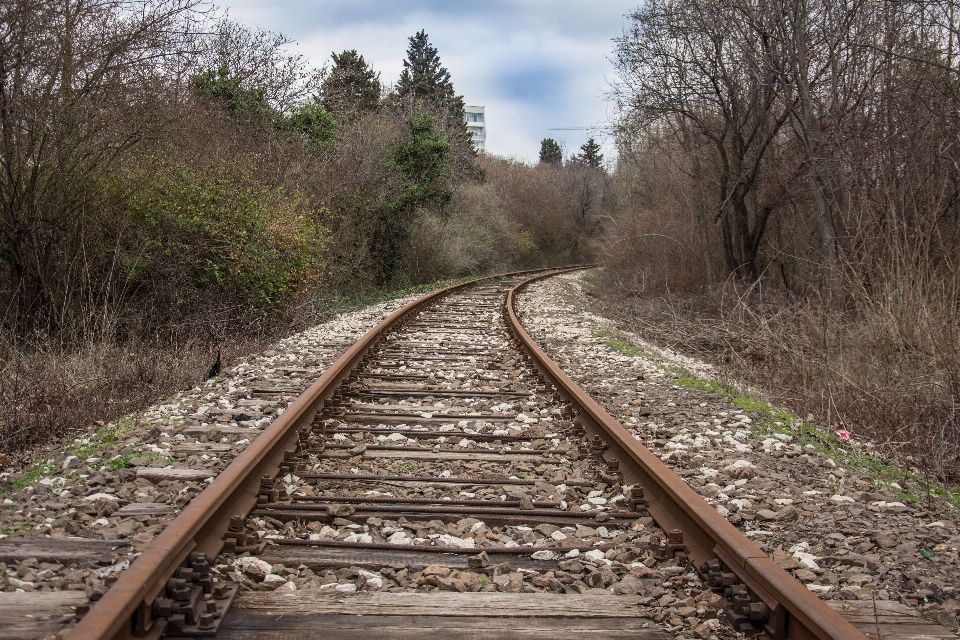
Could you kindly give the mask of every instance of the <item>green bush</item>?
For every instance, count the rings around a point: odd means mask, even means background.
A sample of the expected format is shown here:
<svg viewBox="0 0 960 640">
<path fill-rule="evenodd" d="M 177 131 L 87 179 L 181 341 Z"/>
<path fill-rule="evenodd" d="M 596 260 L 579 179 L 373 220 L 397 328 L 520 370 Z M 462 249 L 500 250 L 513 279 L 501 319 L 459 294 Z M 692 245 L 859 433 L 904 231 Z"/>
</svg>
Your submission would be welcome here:
<svg viewBox="0 0 960 640">
<path fill-rule="evenodd" d="M 244 304 L 263 310 L 279 310 L 318 279 L 322 272 L 327 231 L 319 222 L 321 212 L 312 210 L 299 195 L 264 185 L 255 178 L 251 167 L 240 164 L 221 164 L 206 170 L 193 169 L 182 162 L 153 156 L 130 175 L 131 187 L 127 204 L 130 220 L 140 239 L 138 251 L 122 262 L 133 279 L 143 278 L 160 260 L 191 264 L 190 275 L 194 286 L 234 297 Z"/>
<path fill-rule="evenodd" d="M 222 67 L 217 70 L 209 70 L 197 75 L 192 78 L 192 85 L 200 96 L 213 99 L 223 104 L 233 116 L 247 116 L 270 121 L 279 119 L 279 115 L 266 99 L 266 90 L 262 88 L 248 88 L 243 86 L 243 81 L 239 76 L 231 75 L 227 67 Z"/>
<path fill-rule="evenodd" d="M 283 120 L 283 126 L 295 135 L 302 137 L 304 143 L 311 151 L 321 151 L 331 143 L 335 138 L 337 127 L 332 115 L 319 104 L 306 104 L 296 108 Z"/>
<path fill-rule="evenodd" d="M 433 118 L 423 113 L 414 116 L 408 120 L 409 136 L 396 144 L 392 158 L 394 166 L 403 177 L 405 183 L 401 196 L 389 206 L 392 212 L 400 212 L 422 206 L 432 206 L 441 210 L 451 200 L 453 193 L 450 183 L 452 176 L 450 165 L 451 145 L 437 129 Z"/>
</svg>

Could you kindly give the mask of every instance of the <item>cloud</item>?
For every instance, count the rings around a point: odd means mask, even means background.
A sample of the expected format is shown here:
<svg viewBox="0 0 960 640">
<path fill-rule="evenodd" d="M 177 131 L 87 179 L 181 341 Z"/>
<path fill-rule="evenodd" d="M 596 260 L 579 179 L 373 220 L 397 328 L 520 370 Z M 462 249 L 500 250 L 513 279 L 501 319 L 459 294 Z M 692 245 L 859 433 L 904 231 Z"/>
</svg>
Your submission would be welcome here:
<svg viewBox="0 0 960 640">
<path fill-rule="evenodd" d="M 410 36 L 424 28 L 438 51 L 443 64 L 450 70 L 454 86 L 469 104 L 486 106 L 489 152 L 535 162 L 542 138 L 553 137 L 573 153 L 592 135 L 604 142 L 599 131 L 551 131 L 552 128 L 603 125 L 607 122 L 609 106 L 603 97 L 614 70 L 608 59 L 613 55 L 613 39 L 622 32 L 626 15 L 636 7 L 639 0 L 500 0 L 470 1 L 432 0 L 297 0 L 278 3 L 265 0 L 228 0 L 225 4 L 232 18 L 253 26 L 281 32 L 297 40 L 297 49 L 318 66 L 328 61 L 331 52 L 356 48 L 389 85 L 397 80 Z M 612 148 L 607 140 L 603 152 L 611 156 Z"/>
</svg>

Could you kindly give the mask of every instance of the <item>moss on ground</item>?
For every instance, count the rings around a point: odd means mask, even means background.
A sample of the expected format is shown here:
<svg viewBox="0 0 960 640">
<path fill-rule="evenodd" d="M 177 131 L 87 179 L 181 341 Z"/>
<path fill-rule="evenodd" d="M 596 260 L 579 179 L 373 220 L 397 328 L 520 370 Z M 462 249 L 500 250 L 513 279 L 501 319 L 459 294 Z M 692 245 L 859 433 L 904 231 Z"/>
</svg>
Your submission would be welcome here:
<svg viewBox="0 0 960 640">
<path fill-rule="evenodd" d="M 593 332 L 594 336 L 604 341 L 604 343 L 619 352 L 625 355 L 635 357 L 644 357 L 652 360 L 652 355 L 638 348 L 630 342 L 616 338 L 607 329 L 598 329 Z"/>
</svg>

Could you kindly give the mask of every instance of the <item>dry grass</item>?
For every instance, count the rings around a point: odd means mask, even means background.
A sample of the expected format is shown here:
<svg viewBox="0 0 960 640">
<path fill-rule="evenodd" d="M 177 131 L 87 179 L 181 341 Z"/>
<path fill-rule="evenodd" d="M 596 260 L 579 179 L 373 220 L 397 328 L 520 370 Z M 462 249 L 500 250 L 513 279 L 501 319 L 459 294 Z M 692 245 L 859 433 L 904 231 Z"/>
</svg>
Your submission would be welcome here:
<svg viewBox="0 0 960 640">
<path fill-rule="evenodd" d="M 913 299 L 906 304 L 914 313 L 894 313 L 888 309 L 862 304 L 843 310 L 819 300 L 801 299 L 776 291 L 742 290 L 731 284 L 712 293 L 696 296 L 637 297 L 617 293 L 617 288 L 599 278 L 592 288 L 608 312 L 648 339 L 713 363 L 720 375 L 764 390 L 772 401 L 828 429 L 844 429 L 885 449 L 896 459 L 946 481 L 960 478 L 960 418 L 957 414 L 959 358 L 953 339 L 957 319 L 950 320 L 951 308 Z M 902 296 L 894 298 L 899 306 L 904 304 Z"/>
<path fill-rule="evenodd" d="M 10 458 L 26 455 L 32 450 L 71 433 L 76 433 L 134 411 L 141 410 L 164 396 L 194 385 L 203 379 L 216 357 L 215 351 L 208 342 L 158 345 L 136 342 L 123 345 L 112 343 L 95 343 L 78 350 L 55 349 L 48 344 L 28 350 L 15 348 L 8 340 L 0 344 L 0 451 Z M 222 358 L 226 362 L 255 349 L 261 342 L 250 338 L 236 338 L 222 346 Z"/>
</svg>

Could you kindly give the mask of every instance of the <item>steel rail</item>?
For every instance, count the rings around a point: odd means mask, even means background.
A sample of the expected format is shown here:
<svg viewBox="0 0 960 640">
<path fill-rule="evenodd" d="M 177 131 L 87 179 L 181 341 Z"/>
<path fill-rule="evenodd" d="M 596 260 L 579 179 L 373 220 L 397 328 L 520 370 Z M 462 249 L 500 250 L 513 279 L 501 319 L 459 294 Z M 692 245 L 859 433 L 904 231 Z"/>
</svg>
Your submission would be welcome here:
<svg viewBox="0 0 960 640">
<path fill-rule="evenodd" d="M 61 633 L 68 640 L 111 638 L 158 638 L 164 630 L 165 620 L 152 618 L 152 606 L 176 571 L 194 551 L 215 557 L 223 547 L 223 538 L 232 517 L 249 513 L 256 504 L 262 475 L 274 478 L 286 451 L 294 448 L 299 430 L 310 427 L 318 411 L 386 333 L 405 324 L 409 315 L 425 308 L 447 293 L 501 277 L 513 277 L 540 272 L 537 276 L 515 286 L 507 295 L 506 312 L 508 328 L 533 358 L 535 367 L 579 410 L 577 418 L 589 435 L 604 439 L 603 457 L 610 463 L 616 458 L 624 478 L 645 488 L 646 508 L 663 529 L 684 531 L 681 540 L 672 539 L 674 550 L 681 550 L 698 564 L 709 562 L 734 573 L 738 581 L 767 606 L 769 621 L 763 624 L 773 638 L 866 638 L 774 563 L 744 535 L 726 521 L 577 386 L 543 351 L 522 328 L 514 310 L 516 294 L 531 282 L 582 266 L 564 269 L 523 271 L 482 278 L 441 289 L 404 306 L 389 316 L 352 346 L 215 478 L 141 554 L 73 629 Z"/>
<path fill-rule="evenodd" d="M 548 275 L 584 267 L 527 270 L 485 277 L 445 287 L 409 303 L 386 318 L 355 343 L 333 364 L 219 474 L 208 487 L 193 499 L 183 510 L 142 552 L 130 566 L 73 628 L 60 634 L 66 640 L 93 640 L 161 637 L 166 621 L 152 616 L 152 605 L 166 587 L 167 581 L 193 552 L 199 552 L 215 558 L 223 547 L 223 539 L 232 517 L 249 513 L 256 503 L 262 475 L 275 476 L 286 451 L 294 448 L 299 430 L 310 426 L 322 405 L 361 362 L 365 354 L 388 332 L 403 325 L 408 317 L 451 292 L 488 281 L 537 273 Z"/>
<path fill-rule="evenodd" d="M 540 347 L 524 329 L 515 311 L 516 296 L 520 291 L 547 275 L 528 279 L 510 290 L 505 305 L 508 328 L 532 357 L 535 367 L 560 390 L 560 394 L 581 410 L 577 416 L 588 436 L 601 438 L 603 458 L 617 466 L 627 482 L 639 484 L 643 489 L 647 510 L 661 528 L 669 532 L 679 530 L 683 535 L 674 539 L 675 548 L 683 552 L 706 574 L 711 567 L 719 576 L 734 574 L 767 609 L 764 629 L 771 638 L 803 639 L 812 638 L 843 640 L 867 639 L 864 635 L 775 563 L 758 547 L 723 517 L 645 447 L 576 384 Z M 704 566 L 712 561 L 713 567 Z"/>
</svg>

